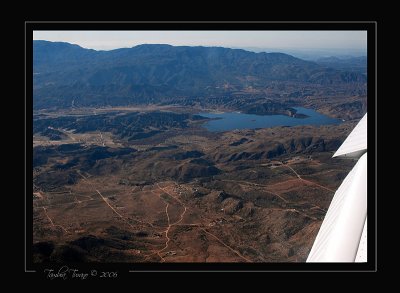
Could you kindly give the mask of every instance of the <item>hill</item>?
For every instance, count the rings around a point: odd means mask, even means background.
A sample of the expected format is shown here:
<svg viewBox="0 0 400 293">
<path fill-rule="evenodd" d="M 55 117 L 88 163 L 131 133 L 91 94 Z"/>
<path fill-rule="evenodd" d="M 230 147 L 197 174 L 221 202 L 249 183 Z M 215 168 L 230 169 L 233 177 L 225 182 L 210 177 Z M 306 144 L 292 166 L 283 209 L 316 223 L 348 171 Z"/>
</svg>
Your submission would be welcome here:
<svg viewBox="0 0 400 293">
<path fill-rule="evenodd" d="M 362 56 L 358 57 L 341 58 L 335 57 L 329 57 L 321 58 L 315 61 L 319 64 L 319 65 L 328 67 L 333 68 L 338 70 L 349 71 L 365 74 L 367 73 L 367 57 L 365 56 Z"/>
<path fill-rule="evenodd" d="M 110 106 L 149 103 L 158 103 L 177 98 L 188 99 L 199 97 L 219 97 L 235 95 L 254 96 L 265 96 L 267 87 L 276 87 L 281 83 L 297 85 L 295 89 L 304 85 L 345 85 L 354 83 L 365 84 L 367 78 L 362 74 L 328 68 L 281 53 L 256 53 L 243 50 L 218 47 L 196 47 L 161 45 L 141 45 L 130 48 L 102 51 L 91 50 L 67 43 L 40 41 L 33 41 L 33 76 L 34 86 L 33 93 L 35 109 L 56 107 L 60 108 L 86 106 Z"/>
</svg>

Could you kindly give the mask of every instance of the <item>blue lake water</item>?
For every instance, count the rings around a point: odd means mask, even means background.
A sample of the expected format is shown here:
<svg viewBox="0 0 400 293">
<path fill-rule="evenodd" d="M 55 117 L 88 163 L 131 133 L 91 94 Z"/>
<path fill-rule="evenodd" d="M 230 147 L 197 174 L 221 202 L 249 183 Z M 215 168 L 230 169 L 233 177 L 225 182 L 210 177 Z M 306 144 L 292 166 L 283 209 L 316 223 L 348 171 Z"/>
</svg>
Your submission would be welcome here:
<svg viewBox="0 0 400 293">
<path fill-rule="evenodd" d="M 340 124 L 342 120 L 329 117 L 313 110 L 300 107 L 294 107 L 299 114 L 304 114 L 310 117 L 305 118 L 296 118 L 283 115 L 264 115 L 264 116 L 252 114 L 246 114 L 235 112 L 231 112 L 218 114 L 214 113 L 199 113 L 200 116 L 211 118 L 218 118 L 215 120 L 211 120 L 204 123 L 203 125 L 207 130 L 215 132 L 222 131 L 227 131 L 237 129 L 245 129 L 266 128 L 278 126 L 314 125 Z"/>
</svg>

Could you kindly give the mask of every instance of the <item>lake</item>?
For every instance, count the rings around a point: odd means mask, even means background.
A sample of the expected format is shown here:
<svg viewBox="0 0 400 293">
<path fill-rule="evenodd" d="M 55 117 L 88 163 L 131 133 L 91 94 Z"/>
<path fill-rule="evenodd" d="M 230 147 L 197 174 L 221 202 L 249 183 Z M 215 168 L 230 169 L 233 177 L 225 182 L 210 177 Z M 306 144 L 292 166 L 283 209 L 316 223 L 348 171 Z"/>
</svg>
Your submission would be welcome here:
<svg viewBox="0 0 400 293">
<path fill-rule="evenodd" d="M 211 113 L 200 113 L 198 114 L 204 117 L 217 119 L 203 123 L 203 125 L 207 130 L 215 132 L 232 130 L 237 129 L 245 129 L 266 128 L 280 126 L 314 125 L 340 124 L 342 120 L 329 117 L 313 110 L 300 107 L 292 107 L 300 114 L 304 114 L 310 117 L 305 118 L 296 118 L 283 115 L 264 115 L 264 116 L 252 114 L 247 114 L 235 112 L 219 113 L 221 114 Z"/>
</svg>

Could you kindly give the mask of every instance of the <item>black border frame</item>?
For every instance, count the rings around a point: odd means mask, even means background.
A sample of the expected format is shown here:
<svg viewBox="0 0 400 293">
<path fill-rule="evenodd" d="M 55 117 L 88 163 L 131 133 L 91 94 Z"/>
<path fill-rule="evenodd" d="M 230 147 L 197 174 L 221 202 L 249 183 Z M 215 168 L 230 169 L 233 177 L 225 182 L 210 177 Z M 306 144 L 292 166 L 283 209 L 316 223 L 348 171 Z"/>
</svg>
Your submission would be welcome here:
<svg viewBox="0 0 400 293">
<path fill-rule="evenodd" d="M 368 158 L 368 203 L 368 220 L 368 263 L 362 263 L 136 263 L 132 264 L 118 263 L 90 263 L 64 264 L 84 272 L 89 272 L 94 269 L 98 271 L 119 271 L 119 276 L 130 276 L 140 272 L 266 272 L 297 272 L 304 271 L 309 272 L 332 271 L 368 271 L 372 272 L 377 270 L 377 155 L 377 25 L 377 21 L 296 21 L 289 22 L 285 21 L 220 21 L 139 21 L 135 22 L 115 21 L 106 22 L 102 21 L 92 21 L 88 22 L 76 21 L 25 21 L 25 151 L 25 168 L 24 241 L 24 272 L 37 273 L 44 278 L 44 269 L 52 268 L 56 271 L 63 265 L 55 264 L 33 264 L 32 259 L 33 229 L 32 224 L 32 215 L 33 201 L 29 200 L 32 193 L 32 168 L 32 151 L 33 147 L 32 130 L 32 121 L 33 117 L 32 106 L 33 87 L 32 83 L 33 69 L 32 43 L 34 30 L 243 30 L 367 30 L 368 88 L 369 121 L 368 126 L 368 143 L 370 150 Z"/>
</svg>

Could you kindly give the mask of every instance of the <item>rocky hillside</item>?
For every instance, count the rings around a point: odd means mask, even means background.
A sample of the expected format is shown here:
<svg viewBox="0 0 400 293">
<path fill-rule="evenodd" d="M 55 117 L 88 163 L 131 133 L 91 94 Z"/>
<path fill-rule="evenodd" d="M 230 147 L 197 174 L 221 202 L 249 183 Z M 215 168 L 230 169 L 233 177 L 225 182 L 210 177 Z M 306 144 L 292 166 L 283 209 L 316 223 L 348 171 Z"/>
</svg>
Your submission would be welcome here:
<svg viewBox="0 0 400 293">
<path fill-rule="evenodd" d="M 249 95 L 265 95 L 264 89 L 269 86 L 275 87 L 280 83 L 292 83 L 301 88 L 303 84 L 322 85 L 342 85 L 366 82 L 366 77 L 362 74 L 328 68 L 281 53 L 256 53 L 243 50 L 218 47 L 176 47 L 168 45 L 140 45 L 135 47 L 108 51 L 97 51 L 82 48 L 76 45 L 43 41 L 34 41 L 33 48 L 34 108 L 124 105 L 143 103 L 160 103 L 167 99 L 205 97 L 211 96 L 220 97 L 238 94 Z"/>
</svg>

